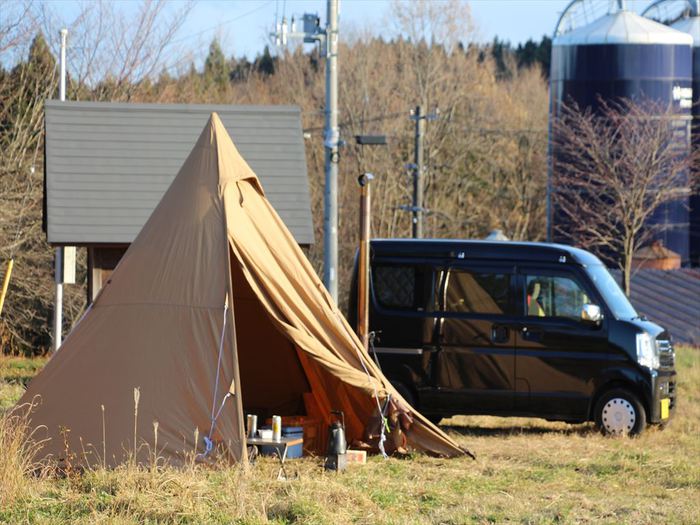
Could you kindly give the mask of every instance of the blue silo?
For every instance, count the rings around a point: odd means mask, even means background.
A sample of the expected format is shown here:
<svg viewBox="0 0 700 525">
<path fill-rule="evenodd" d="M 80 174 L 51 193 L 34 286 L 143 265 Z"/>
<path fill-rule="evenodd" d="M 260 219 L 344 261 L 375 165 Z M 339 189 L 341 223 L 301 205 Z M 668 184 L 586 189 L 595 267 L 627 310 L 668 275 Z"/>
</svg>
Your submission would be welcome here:
<svg viewBox="0 0 700 525">
<path fill-rule="evenodd" d="M 692 83 L 693 95 L 692 100 L 693 104 L 692 111 L 693 118 L 692 131 L 692 146 L 696 151 L 700 151 L 700 13 L 698 2 L 693 2 L 688 18 L 682 18 L 671 25 L 672 28 L 692 36 L 694 41 L 692 56 L 693 64 Z M 689 247 L 691 263 L 695 266 L 700 266 L 700 185 L 694 187 L 690 196 L 689 209 L 690 220 L 689 239 Z"/>
<path fill-rule="evenodd" d="M 660 101 L 663 105 L 672 104 L 673 110 L 672 126 L 681 132 L 677 135 L 679 155 L 687 155 L 690 147 L 690 91 L 692 79 L 691 47 L 693 42 L 690 36 L 625 10 L 621 1 L 621 10 L 603 16 L 591 23 L 563 34 L 556 35 L 553 42 L 550 78 L 551 100 L 550 118 L 556 119 L 563 103 L 576 102 L 580 108 L 598 108 L 600 99 L 607 100 L 646 98 Z M 658 209 L 649 223 L 664 226 L 657 236 L 670 249 L 680 254 L 683 264 L 689 260 L 689 218 L 687 197 Z M 554 207 L 549 213 L 550 239 L 561 242 L 577 242 L 573 238 L 554 231 L 552 224 L 562 220 Z M 550 157 L 550 178 L 557 171 L 556 150 Z M 550 136 L 550 148 L 557 138 Z"/>
</svg>

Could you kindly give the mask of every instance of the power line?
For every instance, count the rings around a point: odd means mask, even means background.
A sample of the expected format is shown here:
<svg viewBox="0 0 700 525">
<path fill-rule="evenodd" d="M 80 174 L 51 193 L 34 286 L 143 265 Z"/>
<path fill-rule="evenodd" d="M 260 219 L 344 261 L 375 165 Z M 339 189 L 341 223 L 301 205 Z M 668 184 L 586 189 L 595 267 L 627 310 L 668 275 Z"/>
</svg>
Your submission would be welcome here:
<svg viewBox="0 0 700 525">
<path fill-rule="evenodd" d="M 505 135 L 532 134 L 546 134 L 548 130 L 545 128 L 533 128 L 529 127 L 523 128 L 507 128 L 469 127 L 462 127 L 462 131 L 470 133 Z M 391 120 L 407 116 L 407 112 L 401 112 L 399 113 L 393 113 L 376 115 L 362 119 L 352 120 L 347 120 L 339 124 L 339 128 L 348 128 L 356 124 L 363 124 L 367 123 Z M 306 133 L 323 131 L 323 126 L 316 126 L 302 129 Z M 312 112 L 315 114 L 320 112 Z"/>
<path fill-rule="evenodd" d="M 354 124 L 361 124 L 373 122 L 384 121 L 406 116 L 407 112 L 401 112 L 399 113 L 385 114 L 352 121 L 345 121 L 338 124 L 338 128 L 346 128 L 350 127 Z M 322 126 L 318 126 L 314 127 L 306 128 L 303 131 L 306 133 L 317 131 L 323 131 L 325 128 Z M 322 112 L 312 112 L 315 113 L 324 113 Z"/>
<path fill-rule="evenodd" d="M 229 23 L 234 22 L 246 17 L 259 11 L 271 4 L 272 4 L 273 0 L 268 0 L 260 5 L 248 11 L 230 19 L 221 21 L 215 25 L 207 28 L 198 32 L 176 39 L 170 42 L 171 45 L 182 42 L 203 34 L 212 30 L 216 29 L 221 26 Z"/>
</svg>

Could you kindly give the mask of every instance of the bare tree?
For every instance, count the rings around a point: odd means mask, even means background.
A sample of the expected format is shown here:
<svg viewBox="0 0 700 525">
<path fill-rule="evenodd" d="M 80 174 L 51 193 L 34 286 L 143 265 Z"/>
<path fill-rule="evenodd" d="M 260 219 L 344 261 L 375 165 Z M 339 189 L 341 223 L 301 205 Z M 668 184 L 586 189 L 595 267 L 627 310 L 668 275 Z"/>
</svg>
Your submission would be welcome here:
<svg viewBox="0 0 700 525">
<path fill-rule="evenodd" d="M 125 11 L 118 3 L 101 0 L 84 3 L 76 18 L 66 21 L 59 7 L 45 3 L 35 9 L 37 17 L 46 35 L 55 35 L 62 26 L 69 29 L 69 44 L 67 52 L 68 71 L 71 77 L 71 95 L 75 98 L 85 98 L 112 101 L 130 100 L 141 83 L 150 81 L 165 68 L 177 66 L 180 62 L 176 59 L 184 54 L 176 46 L 175 36 L 186 20 L 193 4 L 188 0 L 174 7 L 165 0 L 141 0 L 133 11 Z M 58 41 L 52 40 L 56 54 Z"/>
<path fill-rule="evenodd" d="M 624 99 L 618 102 L 600 102 L 599 111 L 582 110 L 575 105 L 563 106 L 560 117 L 554 123 L 554 140 L 553 199 L 557 232 L 607 259 L 613 259 L 623 272 L 624 290 L 629 296 L 633 257 L 636 251 L 661 232 L 664 226 L 651 224 L 650 219 L 662 207 L 681 200 L 688 195 L 692 155 L 687 155 L 687 121 L 681 120 L 666 106 L 651 100 L 635 101 Z M 679 130 L 683 138 L 676 135 Z"/>
<path fill-rule="evenodd" d="M 0 53 L 5 61 L 0 66 L 0 275 L 4 274 L 7 259 L 15 259 L 15 266 L 0 325 L 0 351 L 42 352 L 49 344 L 49 319 L 53 306 L 52 251 L 46 242 L 42 226 L 44 100 L 55 97 L 58 80 L 56 62 L 59 27 L 70 28 L 69 96 L 101 100 L 126 100 L 145 90 L 144 86 L 173 54 L 172 41 L 174 35 L 185 19 L 189 2 L 167 11 L 168 4 L 161 0 L 144 0 L 137 11 L 130 14 L 119 11 L 117 4 L 106 2 L 91 2 L 83 4 L 79 13 L 73 21 L 60 20 L 59 9 L 50 3 L 10 2 L 0 0 Z M 64 301 L 66 329 L 79 317 L 85 305 L 86 296 L 83 286 L 70 286 L 65 289 Z M 85 275 L 85 252 L 79 252 L 78 280 L 83 283 Z"/>
</svg>

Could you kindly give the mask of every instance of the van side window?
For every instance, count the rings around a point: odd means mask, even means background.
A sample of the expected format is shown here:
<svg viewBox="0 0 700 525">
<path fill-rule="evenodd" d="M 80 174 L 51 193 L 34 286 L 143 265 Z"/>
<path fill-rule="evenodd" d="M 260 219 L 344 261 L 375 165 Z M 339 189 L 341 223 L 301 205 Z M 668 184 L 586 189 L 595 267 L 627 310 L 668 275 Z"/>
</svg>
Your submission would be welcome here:
<svg viewBox="0 0 700 525">
<path fill-rule="evenodd" d="M 459 269 L 450 271 L 445 293 L 445 312 L 484 314 L 511 314 L 510 287 L 511 274 L 480 272 Z"/>
<path fill-rule="evenodd" d="M 433 311 L 433 271 L 428 267 L 409 265 L 380 264 L 372 266 L 372 280 L 374 297 L 381 308 L 420 311 Z"/>
<path fill-rule="evenodd" d="M 589 298 L 581 286 L 572 278 L 560 276 L 526 275 L 526 310 L 528 316 L 541 317 L 562 317 L 580 321 L 583 305 L 589 302 Z"/>
</svg>

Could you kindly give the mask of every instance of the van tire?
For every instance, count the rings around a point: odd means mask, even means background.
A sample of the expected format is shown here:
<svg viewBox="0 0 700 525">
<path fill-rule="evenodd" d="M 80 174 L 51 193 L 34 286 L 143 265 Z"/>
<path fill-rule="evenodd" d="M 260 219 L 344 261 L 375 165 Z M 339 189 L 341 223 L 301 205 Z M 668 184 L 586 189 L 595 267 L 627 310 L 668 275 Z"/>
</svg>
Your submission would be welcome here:
<svg viewBox="0 0 700 525">
<path fill-rule="evenodd" d="M 620 388 L 615 388 L 604 393 L 596 403 L 595 412 L 595 421 L 596 425 L 604 435 L 628 435 L 633 436 L 641 434 L 646 427 L 646 412 L 638 397 L 628 390 Z"/>
</svg>

